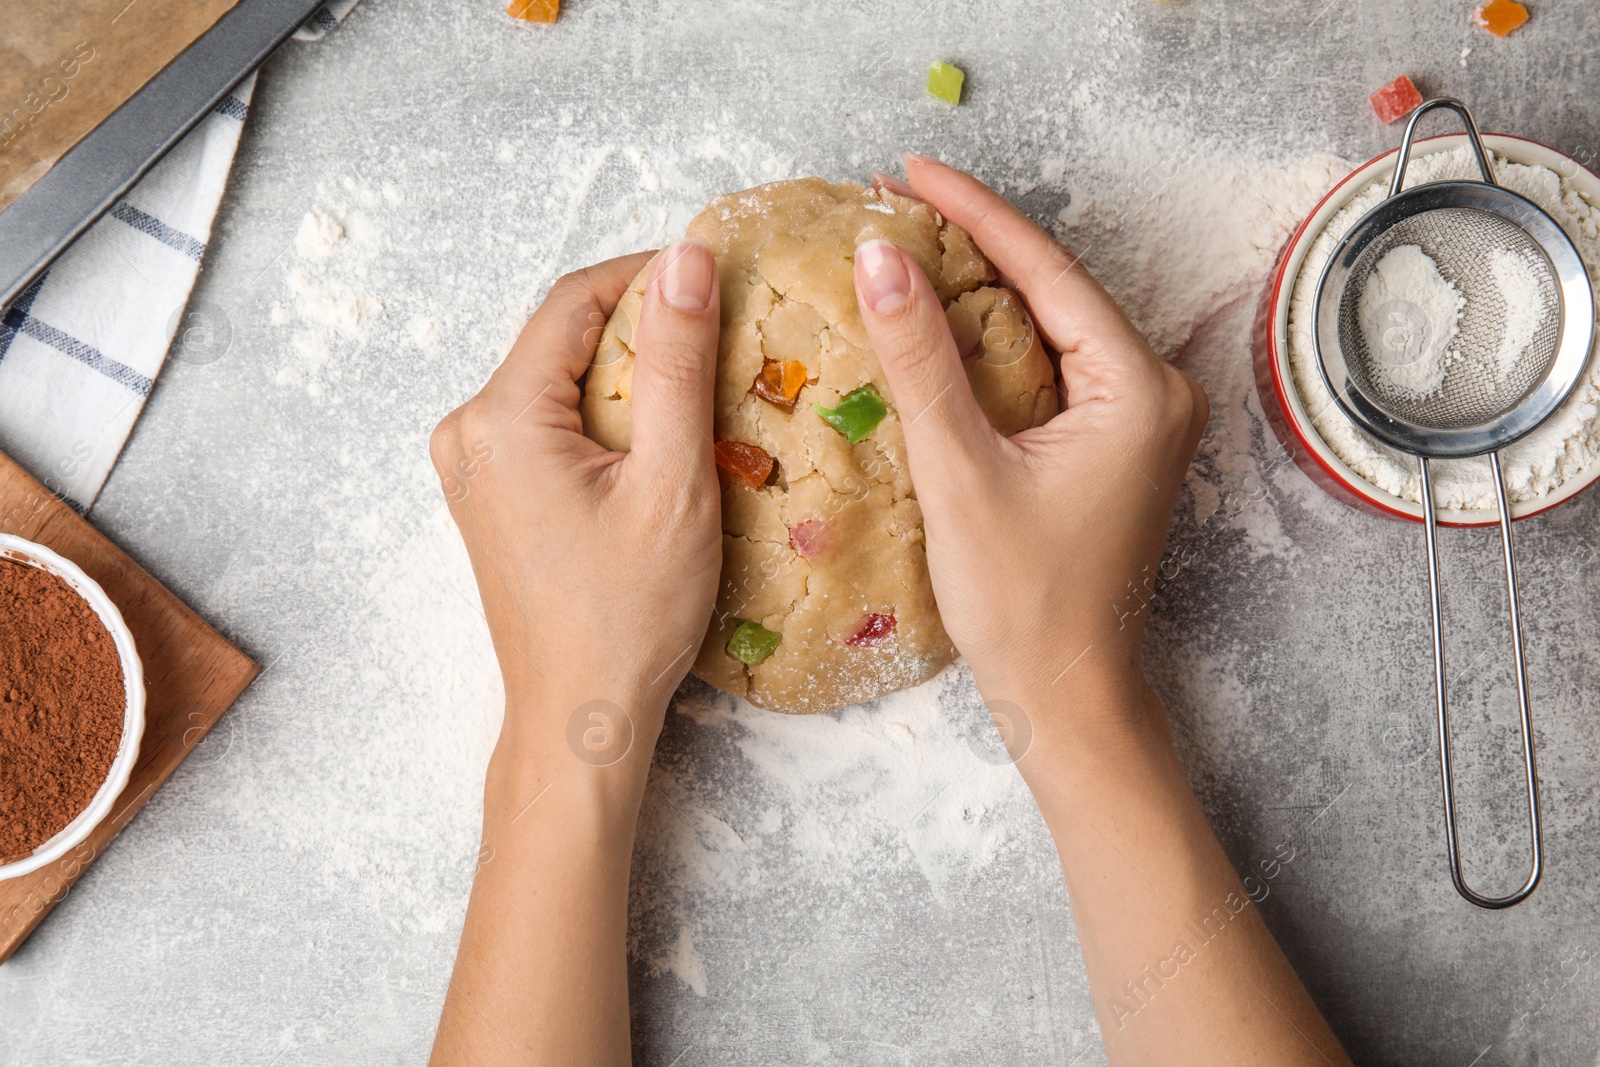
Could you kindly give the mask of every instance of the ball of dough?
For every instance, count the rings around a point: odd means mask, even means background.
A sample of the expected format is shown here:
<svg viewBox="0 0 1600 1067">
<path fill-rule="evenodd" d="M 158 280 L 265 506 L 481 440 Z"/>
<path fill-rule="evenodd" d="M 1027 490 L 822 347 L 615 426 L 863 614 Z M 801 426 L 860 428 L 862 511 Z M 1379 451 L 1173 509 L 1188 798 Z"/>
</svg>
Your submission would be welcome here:
<svg viewBox="0 0 1600 1067">
<path fill-rule="evenodd" d="M 722 470 L 723 576 L 715 613 L 693 669 L 701 679 L 762 707 L 789 713 L 824 712 L 929 680 L 956 655 L 938 615 L 927 569 L 922 518 L 908 470 L 901 415 L 862 325 L 853 285 L 853 250 L 869 238 L 889 239 L 920 263 L 945 307 L 975 395 L 994 427 L 1008 435 L 1045 422 L 1058 411 L 1053 369 L 1020 298 L 992 284 L 996 273 L 966 233 L 923 202 L 889 193 L 809 178 L 774 183 L 717 198 L 688 226 L 688 235 L 708 243 L 720 268 L 722 324 L 715 404 L 715 436 L 722 456 L 727 441 L 757 447 L 774 460 L 769 476 L 752 486 L 761 469 Z M 582 412 L 586 434 L 615 451 L 629 448 L 634 332 L 649 266 L 634 281 L 605 328 L 585 384 Z M 830 411 L 863 386 L 875 391 L 888 412 L 855 444 L 812 406 Z"/>
</svg>

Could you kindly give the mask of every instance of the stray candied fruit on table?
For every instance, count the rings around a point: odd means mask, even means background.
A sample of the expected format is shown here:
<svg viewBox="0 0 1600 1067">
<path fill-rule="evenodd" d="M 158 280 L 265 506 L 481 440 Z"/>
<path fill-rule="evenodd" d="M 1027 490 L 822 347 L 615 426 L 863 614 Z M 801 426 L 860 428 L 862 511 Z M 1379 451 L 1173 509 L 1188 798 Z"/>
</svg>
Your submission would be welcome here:
<svg viewBox="0 0 1600 1067">
<path fill-rule="evenodd" d="M 845 436 L 852 446 L 865 439 L 887 414 L 887 406 L 873 385 L 866 384 L 843 396 L 834 408 L 826 408 L 816 402 L 812 404 L 812 410 L 836 430 Z"/>
<path fill-rule="evenodd" d="M 781 407 L 792 408 L 800 390 L 807 381 L 808 372 L 804 363 L 797 361 L 766 360 L 760 372 L 755 379 L 750 391 L 767 401 Z"/>
<path fill-rule="evenodd" d="M 556 22 L 560 11 L 560 0 L 512 0 L 506 10 L 508 15 L 515 19 L 531 22 L 549 24 Z"/>
<path fill-rule="evenodd" d="M 934 62 L 929 69 L 925 90 L 933 97 L 953 106 L 959 105 L 964 81 L 964 72 L 961 68 L 942 62 Z"/>
<path fill-rule="evenodd" d="M 721 440 L 714 443 L 714 454 L 716 464 L 742 483 L 752 488 L 760 488 L 771 476 L 775 463 L 774 458 L 760 447 L 733 440 Z"/>
<path fill-rule="evenodd" d="M 848 647 L 865 647 L 873 645 L 889 637 L 895 629 L 897 620 L 894 614 L 868 613 L 854 634 L 844 640 Z"/>
<path fill-rule="evenodd" d="M 1529 12 L 1524 5 L 1513 0 L 1489 0 L 1475 11 L 1474 18 L 1477 24 L 1496 36 L 1505 37 L 1525 23 L 1529 17 Z"/>
<path fill-rule="evenodd" d="M 1370 95 L 1369 101 L 1374 111 L 1382 123 L 1389 124 L 1409 114 L 1423 102 L 1423 98 L 1407 75 L 1402 75 Z"/>
<path fill-rule="evenodd" d="M 768 629 L 755 621 L 741 621 L 726 645 L 727 652 L 747 665 L 754 665 L 771 656 L 781 644 L 781 634 Z"/>
<path fill-rule="evenodd" d="M 810 519 L 798 524 L 790 530 L 790 542 L 799 555 L 807 559 L 814 559 L 823 551 L 827 533 L 827 523 L 820 519 Z"/>
</svg>

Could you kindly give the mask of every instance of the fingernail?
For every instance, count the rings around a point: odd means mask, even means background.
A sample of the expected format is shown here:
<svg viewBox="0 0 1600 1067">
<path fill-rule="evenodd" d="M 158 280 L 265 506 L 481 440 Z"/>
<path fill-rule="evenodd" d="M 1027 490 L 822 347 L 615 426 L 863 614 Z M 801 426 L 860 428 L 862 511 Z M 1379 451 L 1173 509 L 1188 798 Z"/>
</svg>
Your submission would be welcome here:
<svg viewBox="0 0 1600 1067">
<path fill-rule="evenodd" d="M 709 305 L 716 269 L 714 258 L 707 247 L 696 241 L 682 241 L 672 245 L 662 255 L 662 262 L 658 272 L 660 294 L 664 302 L 679 310 L 694 312 L 705 311 Z"/>
<path fill-rule="evenodd" d="M 901 156 L 903 161 L 908 167 L 914 165 L 939 165 L 939 161 L 929 156 L 913 153 L 906 153 Z"/>
<path fill-rule="evenodd" d="M 879 314 L 889 314 L 902 306 L 909 300 L 910 280 L 904 258 L 896 247 L 884 240 L 871 240 L 858 246 L 855 257 L 856 271 L 860 293 L 872 311 Z"/>
<path fill-rule="evenodd" d="M 883 173 L 875 171 L 871 173 L 872 184 L 874 188 L 891 192 L 901 196 L 916 199 L 920 199 L 914 189 L 905 181 Z"/>
</svg>

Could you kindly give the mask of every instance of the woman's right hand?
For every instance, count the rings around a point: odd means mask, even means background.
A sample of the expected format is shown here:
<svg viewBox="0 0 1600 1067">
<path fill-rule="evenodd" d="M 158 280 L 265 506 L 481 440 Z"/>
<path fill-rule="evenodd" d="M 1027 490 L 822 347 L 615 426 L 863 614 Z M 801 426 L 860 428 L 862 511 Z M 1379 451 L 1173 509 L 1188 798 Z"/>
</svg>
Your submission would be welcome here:
<svg viewBox="0 0 1600 1067">
<path fill-rule="evenodd" d="M 1159 359 L 1077 260 L 1001 198 L 970 176 L 921 157 L 907 158 L 911 190 L 965 229 L 1026 300 L 1046 343 L 1058 353 L 1065 409 L 1045 425 L 1005 438 L 993 431 L 975 400 L 938 301 L 921 269 L 891 245 L 871 242 L 856 251 L 855 278 L 862 315 L 901 414 L 913 482 L 923 511 L 932 584 L 946 628 L 967 660 L 1056 841 L 1109 1063 L 1317 1065 L 1350 1063 L 1280 950 L 1207 824 L 1172 746 L 1161 704 L 1142 678 L 1138 659 L 1147 601 L 1177 493 L 1208 416 L 1205 394 L 1188 376 Z"/>
<path fill-rule="evenodd" d="M 936 294 L 915 261 L 886 242 L 869 242 L 856 252 L 855 281 L 863 318 L 901 413 L 913 481 L 923 511 L 933 586 L 945 627 L 970 664 L 986 701 L 1002 699 L 1025 709 L 1047 707 L 1092 680 L 1124 697 L 1143 690 L 1138 657 L 1147 601 L 1180 485 L 1207 419 L 1208 402 L 1197 382 L 1159 358 L 1076 258 L 990 188 L 964 173 L 921 156 L 906 158 L 910 190 L 964 229 L 1026 301 L 1048 347 L 1059 354 L 1063 411 L 1046 424 L 1006 438 L 993 431 L 976 402 Z"/>
</svg>

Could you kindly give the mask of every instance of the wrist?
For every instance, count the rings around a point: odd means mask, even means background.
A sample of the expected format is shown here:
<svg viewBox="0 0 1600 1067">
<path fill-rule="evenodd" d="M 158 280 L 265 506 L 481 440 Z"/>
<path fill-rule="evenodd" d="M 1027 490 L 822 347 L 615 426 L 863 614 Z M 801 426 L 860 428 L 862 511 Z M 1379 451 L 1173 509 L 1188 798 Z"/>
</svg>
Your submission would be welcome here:
<svg viewBox="0 0 1600 1067">
<path fill-rule="evenodd" d="M 552 688 L 507 700 L 504 722 L 485 776 L 485 827 L 521 825 L 556 808 L 580 826 L 609 835 L 625 828 L 629 835 L 636 820 L 652 756 L 670 694 L 599 686 L 577 690 Z"/>
<path fill-rule="evenodd" d="M 1091 648 L 1075 663 L 1048 675 L 1036 672 L 991 676 L 975 671 L 978 687 L 1023 775 L 1044 765 L 1059 769 L 1151 752 L 1170 751 L 1171 745 L 1164 709 L 1136 663 L 1117 656 L 1096 657 Z"/>
</svg>

